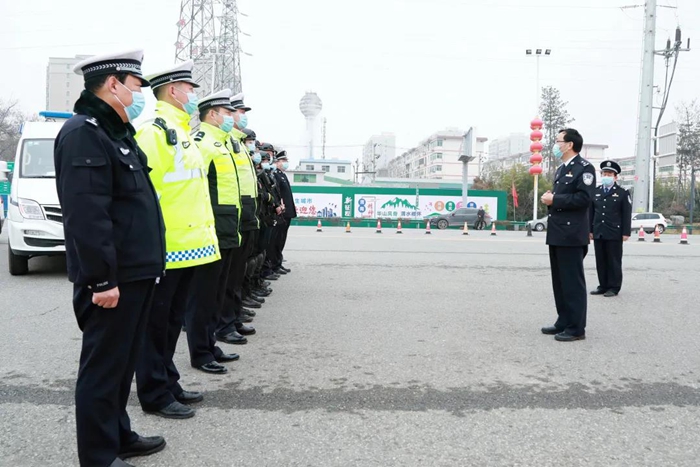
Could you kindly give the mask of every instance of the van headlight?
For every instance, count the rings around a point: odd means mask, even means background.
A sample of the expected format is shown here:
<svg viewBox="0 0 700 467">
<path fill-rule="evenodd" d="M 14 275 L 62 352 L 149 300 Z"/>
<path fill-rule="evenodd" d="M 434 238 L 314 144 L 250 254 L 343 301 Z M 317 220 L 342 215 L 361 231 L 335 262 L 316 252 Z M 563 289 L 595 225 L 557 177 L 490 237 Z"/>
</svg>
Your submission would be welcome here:
<svg viewBox="0 0 700 467">
<path fill-rule="evenodd" d="M 45 218 L 43 211 L 41 207 L 37 202 L 30 200 L 19 198 L 18 203 L 19 210 L 21 214 L 25 219 L 38 220 L 44 220 Z"/>
</svg>

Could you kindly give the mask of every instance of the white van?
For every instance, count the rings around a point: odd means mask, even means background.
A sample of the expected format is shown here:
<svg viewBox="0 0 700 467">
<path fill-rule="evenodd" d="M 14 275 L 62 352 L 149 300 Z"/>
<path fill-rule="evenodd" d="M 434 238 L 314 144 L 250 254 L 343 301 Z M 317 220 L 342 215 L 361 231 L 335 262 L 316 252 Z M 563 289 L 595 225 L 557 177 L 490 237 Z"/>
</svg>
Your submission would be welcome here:
<svg viewBox="0 0 700 467">
<path fill-rule="evenodd" d="M 9 241 L 8 250 L 10 275 L 22 275 L 28 272 L 28 260 L 34 256 L 65 255 L 65 244 L 62 220 L 62 214 L 57 195 L 53 150 L 55 139 L 63 124 L 73 114 L 54 112 L 40 112 L 45 121 L 23 123 L 21 135 L 16 154 L 14 170 L 11 177 L 11 187 L 6 225 Z"/>
</svg>

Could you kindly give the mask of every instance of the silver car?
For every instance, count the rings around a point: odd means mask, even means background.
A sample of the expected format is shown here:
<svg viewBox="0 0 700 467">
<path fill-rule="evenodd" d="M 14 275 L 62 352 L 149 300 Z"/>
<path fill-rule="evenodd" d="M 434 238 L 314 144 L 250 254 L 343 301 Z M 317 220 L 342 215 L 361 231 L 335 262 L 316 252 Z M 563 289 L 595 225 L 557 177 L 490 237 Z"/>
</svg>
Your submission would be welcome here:
<svg viewBox="0 0 700 467">
<path fill-rule="evenodd" d="M 539 232 L 543 231 L 547 229 L 548 221 L 548 216 L 539 219 L 533 220 L 528 221 L 526 225 L 526 229 L 529 224 L 531 227 L 531 229 Z"/>
</svg>

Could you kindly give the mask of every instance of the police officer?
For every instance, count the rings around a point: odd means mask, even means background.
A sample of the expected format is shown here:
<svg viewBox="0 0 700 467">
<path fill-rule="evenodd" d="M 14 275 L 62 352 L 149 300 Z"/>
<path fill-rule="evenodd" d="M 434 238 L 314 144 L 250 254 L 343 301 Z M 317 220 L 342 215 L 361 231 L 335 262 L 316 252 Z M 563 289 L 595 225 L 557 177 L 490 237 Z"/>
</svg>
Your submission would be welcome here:
<svg viewBox="0 0 700 467">
<path fill-rule="evenodd" d="M 614 297 L 620 292 L 622 281 L 622 264 L 623 242 L 628 240 L 631 234 L 631 222 L 632 210 L 631 197 L 628 191 L 620 186 L 616 182 L 621 169 L 618 163 L 610 160 L 601 163 L 601 185 L 595 189 L 592 207 L 590 211 L 591 229 L 590 237 L 594 242 L 596 265 L 599 282 L 598 289 L 591 291 L 591 295 L 603 295 L 607 297 Z"/>
<path fill-rule="evenodd" d="M 198 99 L 194 89 L 198 86 L 192 76 L 193 61 L 189 60 L 165 71 L 147 77 L 157 99 L 154 121 L 144 124 L 137 133 L 136 138 L 147 156 L 151 179 L 158 193 L 166 227 L 166 275 L 156 289 L 153 307 L 144 341 L 144 349 L 137 364 L 136 375 L 139 400 L 144 411 L 166 418 L 180 419 L 194 416 L 194 410 L 186 405 L 201 401 L 203 397 L 200 393 L 183 390 L 178 381 L 180 376 L 174 363 L 173 358 L 196 268 L 220 260 L 220 255 L 205 168 L 202 156 L 191 135 L 190 119 L 197 111 Z"/>
<path fill-rule="evenodd" d="M 583 262 L 588 250 L 590 225 L 589 212 L 595 184 L 595 168 L 579 154 L 583 145 L 583 138 L 576 129 L 565 129 L 560 131 L 552 148 L 554 158 L 562 162 L 555 175 L 553 191 L 548 191 L 540 197 L 542 202 L 549 207 L 548 231 L 546 240 L 549 247 L 549 252 L 554 295 L 558 316 L 554 326 L 541 328 L 544 334 L 555 335 L 555 340 L 567 342 L 585 339 L 585 332 L 587 308 L 587 297 Z"/>
<path fill-rule="evenodd" d="M 274 270 L 279 273 L 290 273 L 291 270 L 283 266 L 284 257 L 283 256 L 283 251 L 286 244 L 287 236 L 292 219 L 296 218 L 297 214 L 292 191 L 291 186 L 285 172 L 289 166 L 288 157 L 285 151 L 281 151 L 276 158 L 276 166 L 278 170 L 273 172 L 282 198 L 283 215 L 285 222 L 282 226 L 276 239 L 276 251 L 275 258 L 276 262 L 273 266 Z"/>
<path fill-rule="evenodd" d="M 255 235 L 259 227 L 259 221 L 256 215 L 257 181 L 253 164 L 242 142 L 246 135 L 241 131 L 248 126 L 246 113 L 252 109 L 243 103 L 244 95 L 240 93 L 230 98 L 231 106 L 234 110 L 234 127 L 229 134 L 233 158 L 238 175 L 239 186 L 241 198 L 241 215 L 239 225 L 240 239 L 240 246 L 232 260 L 227 283 L 223 309 L 216 332 L 217 339 L 230 344 L 247 344 L 247 337 L 256 333 L 255 327 L 243 323 L 250 320 L 244 316 L 243 302 L 243 284 L 246 273 L 246 266 L 254 247 Z"/>
<path fill-rule="evenodd" d="M 215 224 L 222 260 L 196 268 L 194 280 L 193 309 L 188 310 L 187 332 L 192 366 L 205 372 L 217 374 L 226 373 L 228 369 L 220 363 L 239 360 L 238 354 L 227 354 L 217 347 L 214 332 L 220 316 L 231 262 L 240 244 L 240 236 L 238 230 L 241 203 L 237 172 L 233 160 L 229 134 L 233 127 L 233 113 L 235 109 L 230 105 L 231 89 L 225 89 L 202 99 L 198 106 L 201 125 L 194 139 L 201 152 L 207 172 L 210 197 L 215 218 Z"/>
<path fill-rule="evenodd" d="M 262 215 L 261 219 L 265 227 L 261 232 L 262 240 L 260 244 L 261 253 L 264 261 L 261 265 L 259 280 L 266 276 L 271 276 L 273 272 L 271 266 L 274 261 L 275 247 L 275 239 L 284 222 L 282 216 L 281 199 L 275 179 L 270 175 L 270 165 L 274 152 L 274 147 L 269 143 L 262 143 L 258 151 L 262 155 L 261 162 L 258 168 L 258 177 L 261 190 L 264 194 Z"/>
<path fill-rule="evenodd" d="M 165 248 L 164 225 L 155 190 L 149 178 L 146 158 L 134 139 L 135 130 L 130 122 L 140 115 L 145 102 L 140 88 L 150 85 L 141 74 L 142 49 L 92 57 L 77 64 L 73 71 L 84 76 L 85 88 L 75 105 L 75 115 L 66 122 L 56 138 L 54 151 L 57 191 L 62 208 L 69 280 L 74 283 L 73 304 L 78 324 L 83 333 L 79 372 L 75 391 L 78 454 L 80 466 L 129 466 L 121 459 L 158 452 L 164 448 L 165 440 L 161 437 L 143 438 L 132 431 L 126 408 L 135 366 L 147 320 L 157 279 L 163 276 L 165 268 Z"/>
</svg>

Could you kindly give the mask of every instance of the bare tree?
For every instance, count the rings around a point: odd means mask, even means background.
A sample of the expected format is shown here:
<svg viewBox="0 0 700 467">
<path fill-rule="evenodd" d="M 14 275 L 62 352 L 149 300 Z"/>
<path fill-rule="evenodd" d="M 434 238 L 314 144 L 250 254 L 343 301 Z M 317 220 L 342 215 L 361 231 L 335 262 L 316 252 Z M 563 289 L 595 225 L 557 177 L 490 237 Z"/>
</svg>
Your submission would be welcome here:
<svg viewBox="0 0 700 467">
<path fill-rule="evenodd" d="M 552 147 L 556 139 L 559 130 L 565 128 L 575 120 L 570 116 L 566 108 L 569 102 L 564 102 L 561 97 L 559 90 L 551 86 L 547 86 L 542 89 L 540 108 L 540 116 L 544 125 L 543 132 L 544 134 L 542 155 L 545 161 L 548 161 L 549 170 L 547 176 L 552 181 L 556 166 L 556 162 L 553 160 Z"/>
<path fill-rule="evenodd" d="M 20 125 L 24 119 L 24 115 L 20 111 L 18 107 L 18 100 L 6 101 L 0 100 L 0 160 L 8 161 L 14 159 L 16 149 L 20 136 Z"/>
<path fill-rule="evenodd" d="M 677 163 L 679 167 L 680 174 L 679 179 L 679 188 L 682 189 L 685 183 L 689 179 L 693 169 L 700 170 L 700 103 L 696 100 L 689 102 L 683 102 L 677 106 L 678 133 L 677 152 Z"/>
</svg>

